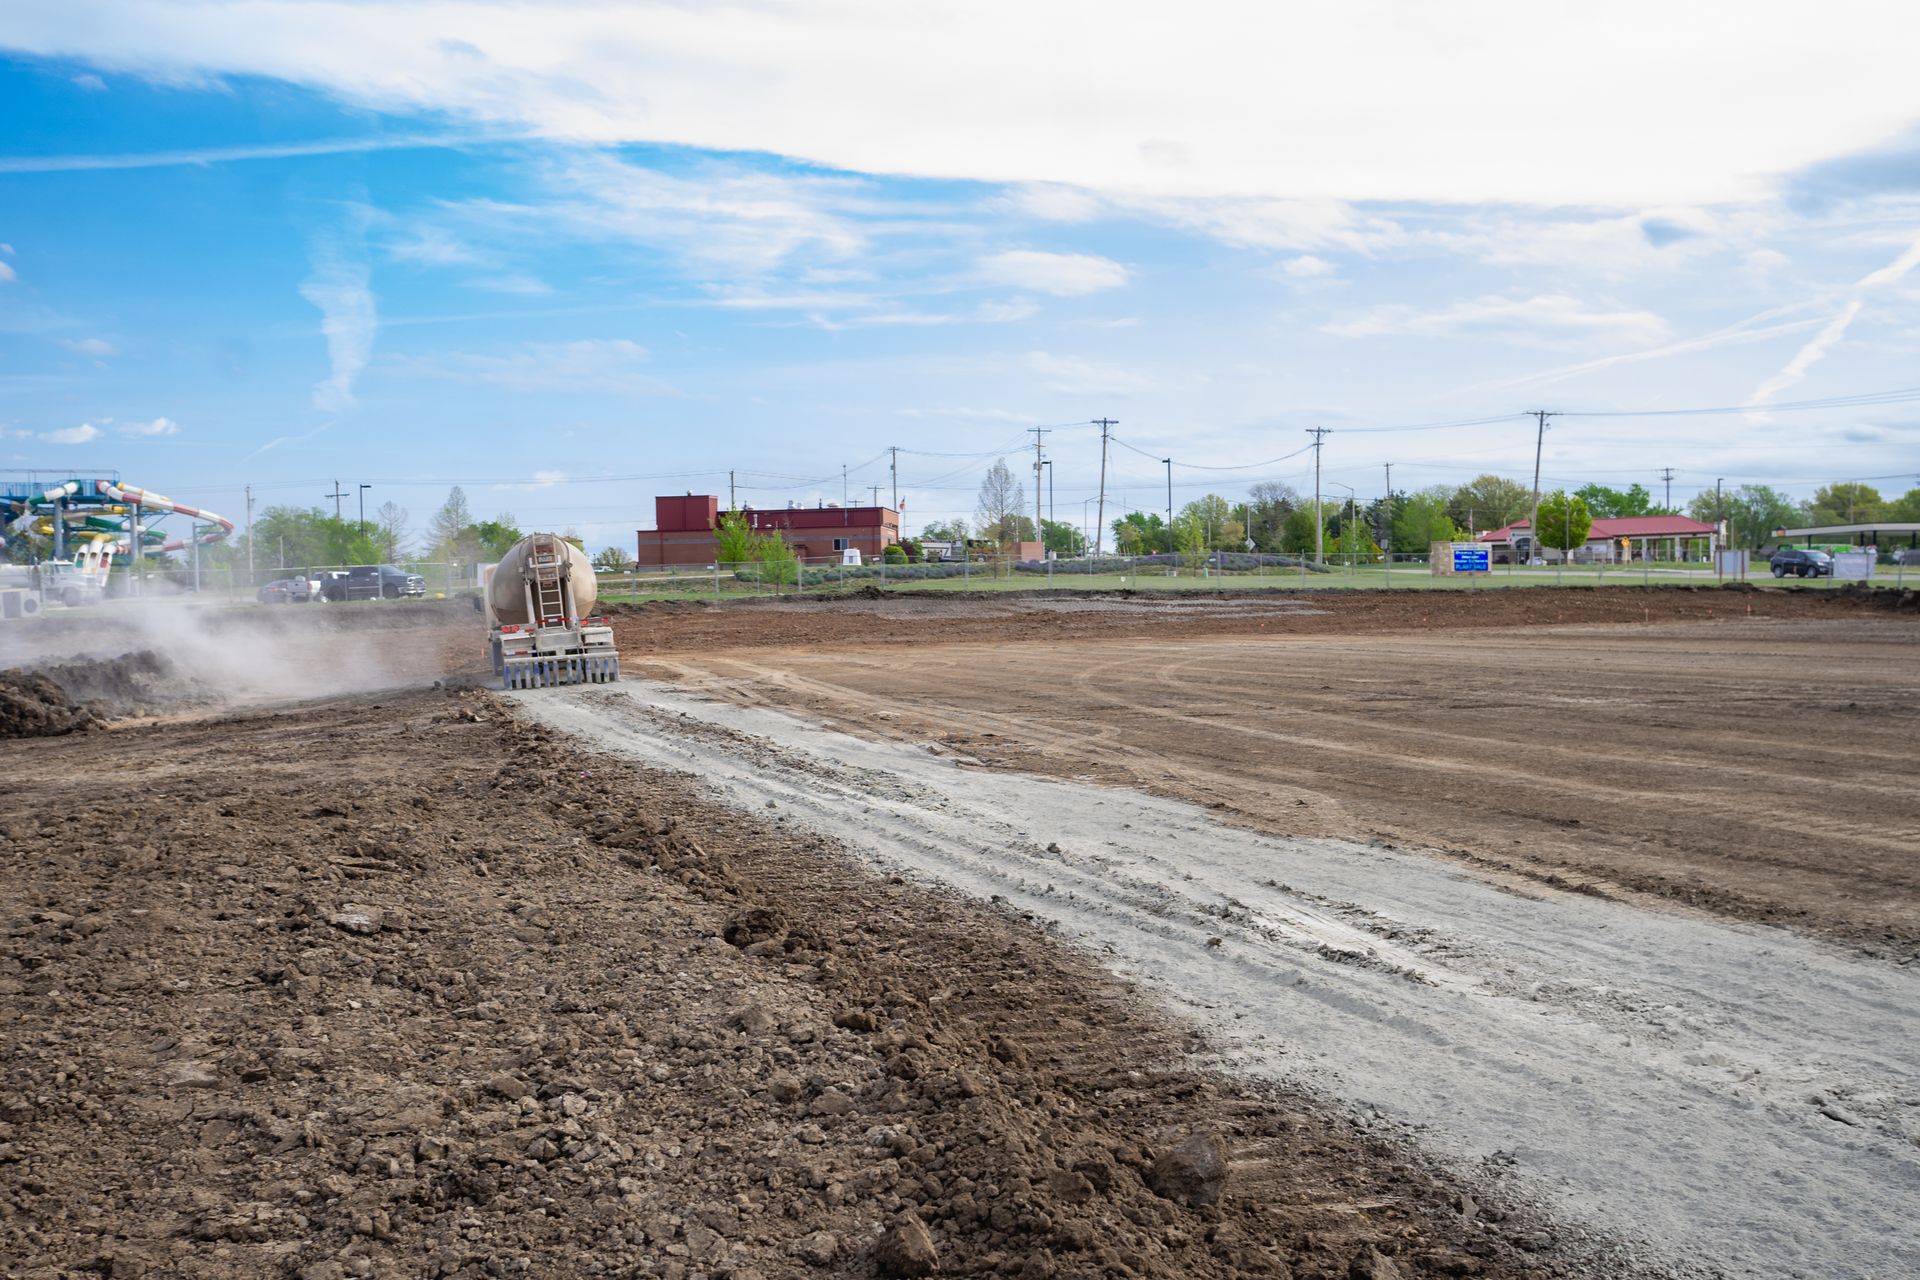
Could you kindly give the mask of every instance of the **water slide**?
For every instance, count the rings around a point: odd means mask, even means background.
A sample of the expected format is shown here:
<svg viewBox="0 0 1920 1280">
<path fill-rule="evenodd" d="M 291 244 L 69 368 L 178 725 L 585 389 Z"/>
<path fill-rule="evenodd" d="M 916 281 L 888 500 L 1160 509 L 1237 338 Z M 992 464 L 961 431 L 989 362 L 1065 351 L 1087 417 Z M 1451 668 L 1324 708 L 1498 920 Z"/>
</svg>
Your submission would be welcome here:
<svg viewBox="0 0 1920 1280">
<path fill-rule="evenodd" d="M 72 479 L 40 491 L 7 495 L 14 512 L 0 537 L 0 547 L 5 547 L 5 538 L 29 529 L 51 537 L 56 519 L 63 525 L 62 535 L 80 541 L 112 541 L 112 553 L 125 556 L 133 551 L 133 530 L 150 513 L 157 515 L 179 514 L 213 526 L 196 539 L 202 545 L 218 542 L 233 534 L 234 522 L 215 513 L 189 506 L 142 488 L 107 479 Z M 140 538 L 143 550 L 164 553 L 184 549 L 196 541 L 192 537 L 155 543 L 155 537 L 143 529 Z"/>
</svg>

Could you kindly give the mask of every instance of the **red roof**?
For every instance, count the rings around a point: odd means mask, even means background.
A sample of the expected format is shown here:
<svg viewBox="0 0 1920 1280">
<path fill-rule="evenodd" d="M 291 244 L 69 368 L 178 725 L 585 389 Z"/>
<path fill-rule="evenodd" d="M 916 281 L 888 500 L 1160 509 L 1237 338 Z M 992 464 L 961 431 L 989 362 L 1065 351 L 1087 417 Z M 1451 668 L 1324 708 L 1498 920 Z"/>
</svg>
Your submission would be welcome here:
<svg viewBox="0 0 1920 1280">
<path fill-rule="evenodd" d="M 1587 541 L 1612 540 L 1621 538 L 1706 536 L 1715 532 L 1715 526 L 1682 516 L 1659 515 L 1594 519 L 1587 535 Z M 1529 520 L 1520 520 L 1502 528 L 1480 534 L 1478 541 L 1509 542 L 1515 532 L 1530 528 Z"/>
</svg>

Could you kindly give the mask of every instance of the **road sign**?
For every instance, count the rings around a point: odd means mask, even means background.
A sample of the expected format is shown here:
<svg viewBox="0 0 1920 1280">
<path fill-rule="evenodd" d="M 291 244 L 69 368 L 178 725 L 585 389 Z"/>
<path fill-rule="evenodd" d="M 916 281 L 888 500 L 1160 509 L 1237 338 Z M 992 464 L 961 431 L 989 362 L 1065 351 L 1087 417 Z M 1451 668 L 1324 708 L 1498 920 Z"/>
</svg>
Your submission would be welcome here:
<svg viewBox="0 0 1920 1280">
<path fill-rule="evenodd" d="M 1452 548 L 1453 573 L 1457 574 L 1470 573 L 1490 573 L 1490 548 L 1483 546 L 1465 546 L 1456 544 Z"/>
</svg>

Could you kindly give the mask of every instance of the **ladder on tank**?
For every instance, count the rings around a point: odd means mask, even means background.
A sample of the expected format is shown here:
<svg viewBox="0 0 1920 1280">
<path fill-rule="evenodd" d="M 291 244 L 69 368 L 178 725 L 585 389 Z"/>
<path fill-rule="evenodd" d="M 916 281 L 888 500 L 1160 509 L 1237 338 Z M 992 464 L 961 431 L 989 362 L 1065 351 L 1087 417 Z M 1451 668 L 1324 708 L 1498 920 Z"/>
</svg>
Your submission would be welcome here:
<svg viewBox="0 0 1920 1280">
<path fill-rule="evenodd" d="M 562 547 L 552 540 L 541 537 L 529 550 L 527 562 L 527 589 L 530 615 L 541 628 L 568 626 L 572 621 L 571 594 L 568 578 L 569 561 Z"/>
</svg>

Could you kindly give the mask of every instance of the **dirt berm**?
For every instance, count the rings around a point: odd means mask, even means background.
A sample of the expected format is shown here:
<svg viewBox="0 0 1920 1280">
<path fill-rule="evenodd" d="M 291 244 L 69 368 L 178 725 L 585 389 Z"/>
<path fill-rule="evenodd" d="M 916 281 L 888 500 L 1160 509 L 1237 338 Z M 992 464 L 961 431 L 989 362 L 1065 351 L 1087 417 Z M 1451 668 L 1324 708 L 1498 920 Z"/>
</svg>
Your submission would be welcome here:
<svg viewBox="0 0 1920 1280">
<path fill-rule="evenodd" d="M 109 719 L 208 705 L 211 692 L 180 671 L 167 657 L 147 650 L 108 659 L 84 660 L 31 669 L 0 669 L 0 739 L 57 736 L 89 729 Z"/>
<path fill-rule="evenodd" d="M 653 1276 L 740 1280 L 905 1274 L 1053 1277 L 1633 1276 L 1634 1260 L 1547 1223 L 1498 1184 L 1437 1171 L 1395 1135 L 1295 1093 L 1231 1083 L 1182 1067 L 1187 1036 L 1025 919 L 870 873 L 772 808 L 743 818 L 699 798 L 686 781 L 567 749 L 484 694 L 440 692 L 338 700 L 281 713 L 195 720 L 2 747 L 11 785 L 0 855 L 0 1057 L 0 1249 L 8 1276 Z"/>
</svg>

